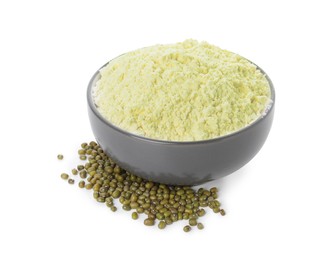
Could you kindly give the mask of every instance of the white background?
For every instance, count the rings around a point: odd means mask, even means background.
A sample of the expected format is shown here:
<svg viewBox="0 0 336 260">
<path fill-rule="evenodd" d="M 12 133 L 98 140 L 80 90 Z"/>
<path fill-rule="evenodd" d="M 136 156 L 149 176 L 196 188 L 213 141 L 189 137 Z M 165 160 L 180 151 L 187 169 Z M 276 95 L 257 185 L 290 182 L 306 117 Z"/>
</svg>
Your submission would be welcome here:
<svg viewBox="0 0 336 260">
<path fill-rule="evenodd" d="M 114 259 L 118 257 L 139 259 L 336 259 L 336 205 L 335 100 L 336 42 L 334 38 L 336 19 L 332 1 L 182 1 L 59 1 L 1 1 L 0 6 L 0 103 L 1 119 L 0 254 L 0 259 Z M 86 111 L 86 87 L 92 74 L 106 62 L 124 52 L 159 43 L 174 43 L 189 38 L 203 40 L 240 54 L 256 63 L 270 75 L 276 90 L 276 109 L 273 127 L 265 146 L 251 162 L 236 173 L 207 185 L 220 187 L 220 199 L 228 214 L 224 217 L 210 213 L 202 220 L 206 228 L 202 231 L 194 230 L 187 234 L 182 231 L 183 223 L 176 223 L 163 231 L 153 227 L 144 227 L 142 220 L 132 221 L 130 213 L 120 210 L 114 214 L 91 198 L 91 194 L 61 180 L 59 174 L 78 164 L 76 157 L 77 148 L 81 142 L 93 139 Z M 65 154 L 65 160 L 60 162 L 55 158 L 58 153 Z"/>
</svg>

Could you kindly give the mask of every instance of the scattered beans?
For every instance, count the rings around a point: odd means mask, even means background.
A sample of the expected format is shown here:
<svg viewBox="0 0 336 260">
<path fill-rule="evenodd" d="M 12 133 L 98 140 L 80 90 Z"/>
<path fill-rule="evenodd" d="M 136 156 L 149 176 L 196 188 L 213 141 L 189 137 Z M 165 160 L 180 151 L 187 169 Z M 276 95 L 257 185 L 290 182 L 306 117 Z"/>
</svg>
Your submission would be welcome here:
<svg viewBox="0 0 336 260">
<path fill-rule="evenodd" d="M 184 226 L 183 229 L 186 233 L 191 231 L 191 226 L 196 226 L 200 230 L 204 228 L 203 224 L 198 222 L 198 217 L 203 217 L 206 213 L 205 208 L 209 207 L 213 212 L 225 215 L 225 210 L 220 208 L 220 202 L 217 200 L 218 196 L 218 190 L 215 186 L 209 190 L 200 187 L 196 192 L 192 187 L 186 186 L 176 186 L 157 183 L 145 180 L 124 170 L 108 157 L 96 142 L 90 142 L 88 143 L 82 143 L 81 147 L 78 151 L 79 158 L 84 161 L 83 165 L 79 165 L 70 172 L 74 175 L 78 175 L 82 179 L 78 184 L 79 188 L 84 188 L 88 190 L 93 190 L 93 196 L 96 201 L 105 204 L 113 212 L 117 211 L 117 207 L 114 204 L 114 200 L 118 200 L 122 204 L 122 208 L 126 211 L 132 211 L 131 216 L 134 220 L 138 219 L 140 214 L 144 214 L 148 216 L 144 221 L 144 225 L 149 226 L 155 225 L 155 221 L 158 220 L 158 228 L 163 229 L 177 221 L 187 220 L 189 225 Z M 61 178 L 68 181 L 69 184 L 75 184 L 75 179 L 69 179 L 69 174 L 62 173 Z"/>
</svg>

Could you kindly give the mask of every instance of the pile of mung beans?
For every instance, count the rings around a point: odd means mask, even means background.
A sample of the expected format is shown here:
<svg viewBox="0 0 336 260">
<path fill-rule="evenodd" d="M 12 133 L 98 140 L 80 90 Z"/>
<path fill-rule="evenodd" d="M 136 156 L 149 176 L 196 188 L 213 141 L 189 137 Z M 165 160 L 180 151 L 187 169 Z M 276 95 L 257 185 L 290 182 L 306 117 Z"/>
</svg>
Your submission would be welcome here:
<svg viewBox="0 0 336 260">
<path fill-rule="evenodd" d="M 92 141 L 89 143 L 82 143 L 81 147 L 78 151 L 79 157 L 84 163 L 71 170 L 71 175 L 78 175 L 81 179 L 78 183 L 78 187 L 83 189 L 92 190 L 94 199 L 99 203 L 103 203 L 114 212 L 118 210 L 115 204 L 115 200 L 119 200 L 124 211 L 133 211 L 131 215 L 132 219 L 137 220 L 140 214 L 144 214 L 148 217 L 144 220 L 144 225 L 149 226 L 157 225 L 159 229 L 165 229 L 167 225 L 182 220 L 188 221 L 188 225 L 184 226 L 183 230 L 188 233 L 194 226 L 201 230 L 205 226 L 198 220 L 207 213 L 204 208 L 210 208 L 214 213 L 218 213 L 224 216 L 225 212 L 220 206 L 218 199 L 218 190 L 215 186 L 209 190 L 200 187 L 197 191 L 188 186 L 176 186 L 157 183 L 149 181 L 125 171 L 107 156 L 96 142 Z M 61 178 L 68 181 L 69 184 L 75 184 L 75 180 L 66 173 L 62 173 Z M 57 158 L 63 161 L 63 155 L 59 154 Z"/>
</svg>

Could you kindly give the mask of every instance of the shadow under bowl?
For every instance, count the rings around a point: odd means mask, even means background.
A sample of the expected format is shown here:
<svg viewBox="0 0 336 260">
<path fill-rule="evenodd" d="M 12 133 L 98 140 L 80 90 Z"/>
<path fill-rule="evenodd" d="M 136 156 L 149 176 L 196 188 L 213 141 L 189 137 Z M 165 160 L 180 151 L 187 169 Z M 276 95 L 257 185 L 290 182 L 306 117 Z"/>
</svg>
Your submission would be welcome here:
<svg viewBox="0 0 336 260">
<path fill-rule="evenodd" d="M 223 177 L 232 173 L 244 166 L 256 155 L 263 145 L 267 138 L 273 121 L 275 100 L 275 93 L 273 85 L 266 73 L 258 67 L 258 68 L 265 76 L 269 83 L 271 90 L 271 102 L 263 115 L 251 124 L 231 134 L 216 138 L 207 140 L 186 142 L 168 141 L 151 139 L 128 132 L 114 125 L 103 117 L 98 110 L 94 102 L 92 94 L 92 90 L 100 76 L 99 70 L 95 73 L 91 79 L 87 90 L 88 112 L 92 130 L 97 141 L 106 154 L 112 158 L 119 166 L 136 175 L 151 181 L 167 184 L 176 185 L 196 185 L 217 179 Z"/>
</svg>

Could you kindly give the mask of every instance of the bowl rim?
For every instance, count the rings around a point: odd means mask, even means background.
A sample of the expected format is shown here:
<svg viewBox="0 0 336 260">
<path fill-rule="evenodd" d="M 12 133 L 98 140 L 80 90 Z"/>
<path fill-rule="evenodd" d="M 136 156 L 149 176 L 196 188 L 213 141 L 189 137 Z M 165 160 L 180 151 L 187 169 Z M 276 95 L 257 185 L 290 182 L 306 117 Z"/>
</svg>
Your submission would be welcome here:
<svg viewBox="0 0 336 260">
<path fill-rule="evenodd" d="M 93 87 L 99 78 L 100 74 L 100 70 L 106 66 L 109 62 L 106 63 L 97 70 L 91 78 L 87 88 L 87 100 L 89 107 L 94 114 L 105 124 L 110 127 L 114 130 L 120 133 L 129 137 L 148 142 L 161 144 L 172 145 L 182 144 L 189 145 L 197 145 L 207 143 L 211 143 L 220 141 L 228 139 L 238 135 L 243 132 L 244 132 L 258 124 L 265 118 L 269 115 L 274 108 L 275 102 L 275 90 L 272 82 L 268 75 L 259 66 L 252 62 L 247 59 L 250 62 L 263 74 L 269 83 L 271 95 L 269 104 L 266 107 L 263 113 L 255 120 L 253 122 L 242 128 L 229 134 L 209 139 L 193 141 L 176 141 L 155 139 L 135 134 L 121 128 L 113 124 L 103 117 L 97 108 L 95 104 L 93 99 L 92 92 Z"/>
</svg>

